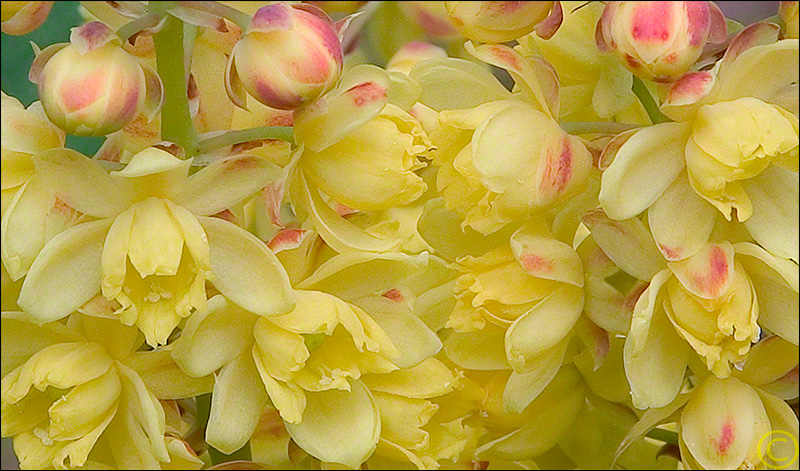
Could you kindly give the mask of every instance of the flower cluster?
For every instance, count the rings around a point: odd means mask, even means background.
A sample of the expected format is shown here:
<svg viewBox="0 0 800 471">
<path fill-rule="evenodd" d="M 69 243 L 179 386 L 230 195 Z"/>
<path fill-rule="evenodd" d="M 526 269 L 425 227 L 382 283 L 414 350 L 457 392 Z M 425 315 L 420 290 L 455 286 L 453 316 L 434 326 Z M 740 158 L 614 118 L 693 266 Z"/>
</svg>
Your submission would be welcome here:
<svg viewBox="0 0 800 471">
<path fill-rule="evenodd" d="M 798 2 L 782 2 L 776 18 L 746 26 L 726 18 L 713 2 L 446 2 L 80 2 L 85 24 L 72 29 L 69 42 L 38 48 L 29 74 L 40 100 L 28 106 L 2 93 L 2 388 L 2 428 L 24 469 L 798 469 L 798 159 Z M 44 22 L 54 2 L 2 2 L 3 33 L 24 35 Z M 95 155 L 87 156 L 65 146 L 67 135 L 106 137 Z"/>
</svg>

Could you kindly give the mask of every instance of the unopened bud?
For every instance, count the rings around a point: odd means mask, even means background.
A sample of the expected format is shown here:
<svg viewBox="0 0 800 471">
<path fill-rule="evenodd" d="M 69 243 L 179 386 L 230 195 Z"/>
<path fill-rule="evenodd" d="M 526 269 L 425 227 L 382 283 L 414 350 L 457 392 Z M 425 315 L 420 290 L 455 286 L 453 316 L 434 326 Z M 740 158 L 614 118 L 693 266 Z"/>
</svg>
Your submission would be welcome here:
<svg viewBox="0 0 800 471">
<path fill-rule="evenodd" d="M 242 88 L 260 102 L 270 107 L 285 110 L 299 108 L 312 102 L 335 86 L 342 70 L 343 55 L 340 41 L 332 23 L 325 13 L 311 5 L 298 5 L 293 7 L 285 3 L 277 3 L 260 8 L 254 16 L 247 32 L 235 47 L 228 63 L 226 78 L 226 88 L 233 102 L 244 108 L 244 96 Z"/>
<path fill-rule="evenodd" d="M 47 18 L 54 3 L 53 1 L 3 1 L 0 5 L 0 18 L 2 21 L 2 32 L 11 35 L 25 35 L 37 29 Z"/>
<path fill-rule="evenodd" d="M 144 67 L 131 55 L 122 49 L 120 41 L 112 30 L 102 23 L 92 22 L 72 30 L 70 44 L 53 45 L 38 54 L 31 69 L 30 78 L 37 84 L 43 107 L 49 119 L 56 125 L 72 134 L 88 136 L 101 136 L 117 131 L 132 121 L 145 105 L 157 109 L 161 100 L 161 84 L 155 73 Z"/>
<path fill-rule="evenodd" d="M 614 51 L 619 57 L 623 65 L 638 77 L 658 81 L 672 81 L 687 73 L 698 59 L 707 43 L 717 43 L 726 40 L 727 29 L 724 14 L 711 2 L 622 2 L 614 1 L 608 3 L 597 26 L 596 36 L 598 48 L 604 51 Z"/>
<path fill-rule="evenodd" d="M 530 33 L 536 29 L 540 36 L 551 37 L 562 21 L 562 14 L 560 2 L 496 1 L 445 1 L 445 5 L 451 21 L 462 34 L 467 38 L 486 43 L 501 43 L 517 39 Z"/>
</svg>

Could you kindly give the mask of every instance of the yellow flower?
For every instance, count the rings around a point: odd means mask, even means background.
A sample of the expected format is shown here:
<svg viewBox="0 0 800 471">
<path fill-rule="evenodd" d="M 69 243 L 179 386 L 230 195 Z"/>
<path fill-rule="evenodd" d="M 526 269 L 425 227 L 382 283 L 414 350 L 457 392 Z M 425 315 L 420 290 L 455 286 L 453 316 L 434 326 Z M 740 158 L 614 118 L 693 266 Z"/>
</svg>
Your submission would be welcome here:
<svg viewBox="0 0 800 471">
<path fill-rule="evenodd" d="M 71 30 L 70 43 L 55 44 L 38 53 L 30 72 L 31 80 L 37 85 L 44 109 L 50 121 L 72 134 L 88 136 L 102 136 L 121 129 L 143 111 L 149 117 L 154 116 L 160 108 L 163 97 L 162 84 L 157 74 L 121 48 L 121 42 L 115 33 L 105 24 L 98 22 L 91 22 Z"/>
<path fill-rule="evenodd" d="M 588 151 L 580 140 L 564 132 L 556 122 L 543 113 L 524 103 L 509 100 L 490 102 L 471 109 L 441 111 L 439 117 L 440 129 L 431 137 L 437 149 L 434 153 L 434 163 L 440 166 L 436 184 L 447 205 L 465 216 L 465 224 L 483 233 L 494 232 L 509 223 L 562 202 L 580 190 L 585 182 L 592 160 Z"/>
<path fill-rule="evenodd" d="M 462 274 L 456 279 L 453 287 L 456 303 L 444 326 L 454 330 L 443 334 L 444 351 L 448 359 L 462 368 L 475 370 L 508 371 L 501 404 L 507 413 L 519 413 L 532 403 L 557 374 L 564 360 L 573 330 L 583 310 L 583 272 L 580 259 L 571 247 L 553 238 L 545 221 L 533 220 L 511 235 L 509 241 L 478 256 L 465 256 L 457 260 L 456 266 Z M 434 248 L 441 245 L 438 241 L 430 240 Z M 470 238 L 480 238 L 476 232 Z M 468 238 L 459 243 L 470 243 Z"/>
<path fill-rule="evenodd" d="M 323 462 L 358 467 L 374 450 L 378 443 L 381 419 L 375 400 L 364 382 L 364 375 L 376 376 L 418 365 L 441 349 L 441 342 L 419 317 L 400 298 L 416 299 L 437 277 L 430 278 L 432 260 L 427 255 L 411 256 L 398 253 L 378 254 L 358 251 L 334 256 L 320 265 L 312 275 L 298 284 L 296 308 L 290 313 L 267 320 L 243 310 L 220 296 L 213 297 L 205 310 L 199 310 L 188 319 L 180 337 L 175 343 L 172 355 L 187 374 L 200 378 L 221 368 L 216 378 L 206 441 L 227 454 L 250 442 L 251 449 L 277 467 L 286 460 L 285 441 L 276 440 L 282 452 L 270 456 L 270 441 L 259 432 L 259 420 L 270 400 L 286 423 L 286 432 L 303 450 Z"/>
<path fill-rule="evenodd" d="M 350 250 L 384 251 L 391 250 L 401 242 L 396 240 L 376 238 L 342 217 L 334 208 L 342 204 L 348 212 L 385 210 L 417 200 L 426 189 L 426 185 L 416 171 L 425 165 L 418 159 L 431 148 L 427 136 L 420 123 L 395 101 L 406 103 L 408 108 L 416 101 L 416 97 L 409 98 L 409 80 L 392 81 L 386 71 L 370 65 L 358 65 L 345 74 L 339 87 L 309 107 L 296 111 L 294 118 L 295 138 L 298 144 L 298 168 L 292 181 L 291 195 L 301 217 L 309 217 L 325 242 L 339 252 Z M 394 77 L 403 76 L 398 71 Z"/>
<path fill-rule="evenodd" d="M 682 261 L 668 263 L 668 268 L 658 272 L 636 303 L 630 330 L 625 345 L 625 371 L 631 386 L 634 405 L 638 408 L 665 406 L 675 398 L 682 384 L 687 364 L 694 364 L 692 357 L 695 353 L 705 362 L 705 366 L 718 378 L 728 378 L 732 372 L 731 365 L 746 361 L 752 344 L 759 340 L 762 325 L 791 343 L 797 345 L 796 320 L 788 313 L 797 302 L 798 284 L 796 263 L 776 257 L 750 243 L 731 244 L 725 243 L 707 243 L 694 255 Z"/>
<path fill-rule="evenodd" d="M 381 438 L 375 451 L 366 463 L 370 468 L 381 469 L 387 468 L 406 469 L 413 467 L 420 469 L 435 469 L 441 466 L 459 464 L 471 461 L 480 438 L 484 432 L 483 428 L 476 425 L 477 412 L 484 392 L 475 382 L 465 378 L 461 372 L 448 366 L 445 362 L 432 357 L 415 366 L 401 369 L 384 375 L 370 375 L 363 377 L 364 384 L 370 389 L 380 412 L 381 420 Z"/>
<path fill-rule="evenodd" d="M 48 1 L 7 1 L 2 3 L 2 32 L 6 34 L 18 36 L 27 34 L 38 28 L 47 18 L 53 5 L 56 2 Z"/>
<path fill-rule="evenodd" d="M 205 281 L 210 278 L 217 289 L 239 304 L 258 314 L 269 316 L 288 312 L 293 303 L 288 277 L 270 250 L 260 241 L 242 229 L 222 219 L 206 217 L 218 213 L 268 184 L 277 174 L 277 167 L 263 159 L 246 154 L 219 160 L 188 178 L 190 161 L 183 161 L 158 148 L 149 148 L 134 156 L 125 169 L 108 174 L 99 163 L 67 149 L 52 150 L 36 157 L 37 175 L 70 206 L 99 220 L 78 225 L 48 241 L 33 263 L 20 293 L 19 304 L 40 321 L 52 321 L 63 317 L 83 305 L 100 292 L 107 298 L 121 303 L 116 313 L 124 323 L 138 325 L 150 345 L 164 344 L 181 319 L 206 303 Z"/>
<path fill-rule="evenodd" d="M 189 378 L 179 370 L 167 354 L 157 377 L 150 376 L 143 365 L 152 364 L 154 353 L 135 352 L 143 340 L 137 330 L 123 325 L 114 320 L 74 314 L 67 326 L 60 323 L 35 324 L 25 313 L 4 311 L 2 318 L 3 351 L 2 406 L 2 436 L 14 438 L 14 448 L 22 469 L 97 467 L 141 468 L 160 469 L 180 457 L 184 466 L 199 470 L 203 462 L 190 454 L 181 440 L 166 436 L 164 411 L 154 391 L 164 398 L 202 394 L 211 390 L 212 378 Z"/>
<path fill-rule="evenodd" d="M 796 116 L 781 108 L 750 97 L 745 97 L 730 101 L 714 103 L 700 108 L 685 150 L 687 170 L 690 183 L 696 192 L 719 209 L 727 219 L 731 219 L 731 209 L 736 208 L 737 219 L 746 221 L 753 213 L 752 204 L 743 185 L 739 181 L 749 179 L 760 174 L 771 162 L 796 170 L 798 157 L 798 121 Z"/>
<path fill-rule="evenodd" d="M 648 209 L 648 219 L 658 246 L 667 260 L 681 260 L 694 254 L 705 241 L 712 230 L 718 209 L 729 221 L 735 208 L 737 220 L 743 221 L 755 240 L 777 256 L 798 260 L 798 250 L 792 239 L 797 232 L 797 219 L 791 216 L 797 189 L 798 150 L 798 118 L 770 101 L 779 99 L 797 78 L 798 43 L 796 39 L 772 42 L 777 34 L 777 26 L 757 23 L 740 32 L 714 70 L 689 74 L 672 86 L 661 110 L 677 122 L 659 124 L 621 135 L 608 145 L 601 160 L 611 162 L 603 173 L 599 202 L 610 218 L 625 221 Z M 694 229 L 676 231 L 687 224 Z"/>
<path fill-rule="evenodd" d="M 622 64 L 639 77 L 660 81 L 670 81 L 687 73 L 700 56 L 707 42 L 724 42 L 727 32 L 724 14 L 711 2 L 613 2 L 607 4 L 597 26 L 597 47 L 603 51 L 613 50 Z"/>
</svg>

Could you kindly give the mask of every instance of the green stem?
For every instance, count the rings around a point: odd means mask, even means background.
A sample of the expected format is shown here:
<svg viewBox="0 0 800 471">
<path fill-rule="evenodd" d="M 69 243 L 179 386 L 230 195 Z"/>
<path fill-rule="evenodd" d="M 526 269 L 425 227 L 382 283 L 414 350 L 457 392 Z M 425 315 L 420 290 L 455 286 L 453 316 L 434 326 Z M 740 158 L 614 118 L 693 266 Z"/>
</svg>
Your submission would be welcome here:
<svg viewBox="0 0 800 471">
<path fill-rule="evenodd" d="M 673 445 L 678 446 L 678 434 L 675 432 L 662 429 L 658 428 L 654 428 L 647 432 L 645 436 L 657 440 Z"/>
<path fill-rule="evenodd" d="M 653 124 L 656 124 L 664 122 L 668 120 L 660 111 L 658 105 L 650 93 L 643 81 L 634 75 L 633 80 L 632 90 L 639 99 Z"/>
<path fill-rule="evenodd" d="M 213 150 L 240 143 L 264 139 L 278 139 L 290 142 L 293 142 L 293 131 L 292 127 L 275 126 L 266 126 L 226 132 L 220 135 L 215 136 L 200 140 L 198 144 L 198 149 L 201 154 L 207 153 Z"/>
<path fill-rule="evenodd" d="M 569 134 L 592 134 L 596 133 L 611 134 L 616 134 L 633 129 L 640 128 L 641 126 L 627 123 L 607 122 L 561 122 L 560 127 Z"/>
<path fill-rule="evenodd" d="M 165 101 L 161 111 L 161 138 L 181 146 L 185 151 L 187 160 L 197 154 L 197 137 L 190 114 L 187 92 L 187 76 L 184 64 L 184 29 L 182 21 L 168 14 L 163 27 L 154 37 L 156 51 L 157 71 L 163 83 L 165 95 Z M 165 9 L 169 7 L 161 4 L 170 2 L 152 2 L 152 9 Z"/>
</svg>

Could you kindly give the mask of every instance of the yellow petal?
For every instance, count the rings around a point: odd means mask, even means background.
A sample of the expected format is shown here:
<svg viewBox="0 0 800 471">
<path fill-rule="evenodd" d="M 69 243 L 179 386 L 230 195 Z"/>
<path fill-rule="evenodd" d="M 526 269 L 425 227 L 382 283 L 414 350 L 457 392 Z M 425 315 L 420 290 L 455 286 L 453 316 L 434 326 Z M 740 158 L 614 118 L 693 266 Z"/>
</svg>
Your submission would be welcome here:
<svg viewBox="0 0 800 471">
<path fill-rule="evenodd" d="M 665 264 L 647 227 L 636 217 L 620 221 L 611 219 L 599 209 L 585 214 L 582 218 L 583 223 L 590 229 L 594 241 L 599 245 L 602 250 L 619 268 L 643 281 L 650 280 Z"/>
<path fill-rule="evenodd" d="M 604 210 L 612 219 L 623 220 L 635 216 L 650 206 L 680 173 L 685 164 L 683 153 L 685 144 L 689 136 L 690 127 L 680 123 L 662 123 L 639 130 L 622 145 L 611 164 L 603 173 L 599 201 Z"/>
<path fill-rule="evenodd" d="M 473 62 L 457 58 L 444 58 L 423 61 L 417 64 L 410 72 L 410 77 L 422 86 L 422 94 L 419 101 L 429 107 L 437 111 L 453 109 L 470 109 L 481 104 L 497 100 L 503 100 L 509 98 L 510 94 L 487 68 Z"/>
<path fill-rule="evenodd" d="M 205 376 L 225 365 L 244 352 L 253 344 L 252 333 L 258 317 L 239 308 L 219 295 L 209 299 L 206 309 L 198 310 L 188 319 L 179 338 L 174 344 L 171 355 L 184 371 L 191 376 Z"/>
<path fill-rule="evenodd" d="M 375 449 L 380 434 L 381 422 L 377 407 L 369 391 L 358 381 L 354 381 L 351 386 L 352 392 L 333 390 L 307 394 L 308 404 L 303 415 L 303 421 L 297 424 L 287 424 L 287 429 L 295 442 L 311 455 L 322 461 L 341 464 L 357 469 Z M 347 429 L 346 434 L 340 432 Z"/>
<path fill-rule="evenodd" d="M 754 206 L 753 214 L 745 223 L 748 231 L 756 241 L 776 256 L 799 261 L 798 248 L 800 244 L 798 224 L 798 202 L 800 198 L 798 194 L 798 174 L 790 171 L 774 167 L 767 168 L 761 175 L 742 183 Z"/>
<path fill-rule="evenodd" d="M 718 298 L 727 293 L 733 280 L 734 266 L 734 249 L 732 245 L 726 242 L 720 243 L 707 243 L 693 256 L 679 262 L 669 262 L 669 268 L 680 281 L 682 286 L 694 295 L 704 299 L 713 299 Z"/>
<path fill-rule="evenodd" d="M 663 256 L 669 261 L 682 260 L 695 254 L 708 239 L 713 229 L 717 214 L 714 207 L 697 195 L 690 186 L 686 175 L 682 174 L 658 199 L 650 208 L 647 213 L 649 226 L 658 247 Z"/>
<path fill-rule="evenodd" d="M 20 400 L 27 395 L 32 386 L 43 392 L 48 386 L 61 389 L 69 388 L 84 383 L 100 376 L 106 372 L 113 363 L 100 345 L 84 342 L 75 343 L 61 343 L 44 348 L 30 358 L 27 362 L 4 377 L 2 381 L 2 398 L 4 404 L 13 404 Z"/>
<path fill-rule="evenodd" d="M 650 285 L 642 294 L 635 306 L 630 332 L 626 340 L 624 352 L 626 374 L 629 379 L 634 406 L 641 409 L 652 407 L 662 407 L 670 403 L 677 396 L 683 381 L 690 349 L 678 335 L 664 312 L 663 300 L 658 297 L 662 287 L 671 276 L 669 270 L 663 270 L 654 277 Z"/>
<path fill-rule="evenodd" d="M 215 214 L 229 208 L 262 188 L 275 181 L 281 176 L 281 169 L 271 161 L 254 155 L 237 155 L 213 162 L 181 183 L 173 200 L 177 204 L 198 215 L 207 216 Z"/>
<path fill-rule="evenodd" d="M 428 358 L 421 363 L 410 368 L 403 368 L 383 375 L 365 375 L 360 379 L 370 390 L 384 392 L 411 398 L 427 398 L 444 395 L 454 389 L 456 380 L 455 375 L 440 361 L 434 358 Z"/>
<path fill-rule="evenodd" d="M 188 375 L 180 368 L 170 354 L 170 349 L 164 349 L 133 353 L 124 360 L 125 364 L 137 372 L 144 383 L 153 394 L 160 399 L 174 399 L 189 398 L 210 392 L 214 383 L 214 379 L 211 375 L 195 378 Z"/>
<path fill-rule="evenodd" d="M 439 352 L 442 347 L 441 340 L 412 311 L 402 304 L 382 296 L 370 296 L 354 302 L 367 312 L 387 335 L 400 354 L 399 358 L 393 358 L 392 362 L 401 368 L 407 368 L 415 366 Z"/>
<path fill-rule="evenodd" d="M 541 278 L 572 284 L 579 287 L 583 287 L 584 279 L 581 261 L 577 254 L 570 246 L 550 237 L 545 237 L 523 228 L 512 235 L 510 245 L 516 259 L 529 274 Z"/>
<path fill-rule="evenodd" d="M 83 340 L 79 334 L 59 323 L 36 324 L 27 316 L 19 312 L 3 312 L 0 331 L 0 337 L 4 346 L 2 350 L 2 372 L 0 376 L 4 377 L 11 371 L 24 363 L 32 356 L 44 348 L 58 343 L 73 342 Z"/>
<path fill-rule="evenodd" d="M 557 290 L 537 304 L 532 309 L 515 321 L 507 331 L 505 337 L 505 347 L 508 360 L 514 370 L 519 373 L 528 373 L 537 367 L 537 357 L 544 352 L 560 343 L 570 332 L 583 309 L 583 291 L 577 287 L 566 285 Z"/>
<path fill-rule="evenodd" d="M 112 216 L 118 213 L 128 206 L 131 196 L 125 188 L 114 181 L 98 162 L 88 158 L 73 150 L 64 148 L 50 150 L 37 155 L 34 159 L 36 171 L 47 187 L 55 191 L 67 205 L 83 213 L 99 218 Z"/>
<path fill-rule="evenodd" d="M 42 322 L 59 319 L 69 314 L 84 304 L 100 291 L 101 269 L 101 254 L 104 240 L 110 224 L 108 219 L 79 225 L 54 237 L 42 250 L 29 271 L 18 300 L 19 306 Z M 82 276 L 75 276 L 79 272 Z"/>
<path fill-rule="evenodd" d="M 209 421 L 206 430 L 206 441 L 212 446 L 224 453 L 229 454 L 237 450 L 246 444 L 255 430 L 262 413 L 268 403 L 268 397 L 250 352 L 245 352 L 222 368 L 214 383 Z"/>
<path fill-rule="evenodd" d="M 211 252 L 212 279 L 216 288 L 229 299 L 241 307 L 258 315 L 267 316 L 279 315 L 290 311 L 294 304 L 294 297 L 287 274 L 275 256 L 264 243 L 248 232 L 231 223 L 218 218 L 201 217 L 200 221 L 207 235 Z"/>
</svg>

